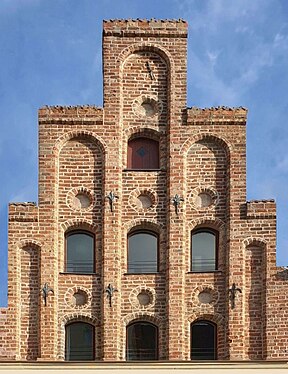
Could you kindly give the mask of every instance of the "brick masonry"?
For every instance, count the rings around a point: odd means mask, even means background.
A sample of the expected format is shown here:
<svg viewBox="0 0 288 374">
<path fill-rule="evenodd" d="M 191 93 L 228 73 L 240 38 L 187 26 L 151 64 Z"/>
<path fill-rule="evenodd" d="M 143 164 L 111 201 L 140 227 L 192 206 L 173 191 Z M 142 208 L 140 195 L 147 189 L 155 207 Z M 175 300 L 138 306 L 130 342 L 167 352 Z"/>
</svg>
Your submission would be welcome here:
<svg viewBox="0 0 288 374">
<path fill-rule="evenodd" d="M 96 360 L 125 361 L 126 327 L 133 320 L 151 320 L 159 328 L 159 360 L 190 360 L 190 324 L 198 319 L 208 319 L 217 325 L 218 360 L 259 360 L 288 359 L 288 322 L 287 269 L 276 267 L 276 209 L 274 200 L 246 202 L 246 109 L 224 107 L 205 109 L 186 107 L 187 25 L 186 21 L 110 20 L 103 23 L 103 54 L 104 108 L 89 106 L 65 107 L 44 107 L 39 110 L 39 203 L 10 203 L 9 209 L 8 308 L 0 309 L 0 357 L 4 360 L 64 360 L 65 326 L 70 321 L 87 321 L 95 326 Z M 127 274 L 127 234 L 135 227 L 150 229 L 159 234 L 159 272 L 155 274 Z M 67 274 L 65 270 L 65 233 L 76 228 L 88 230 L 95 235 L 95 275 Z M 218 271 L 195 274 L 190 271 L 191 255 L 190 248 L 191 230 L 201 227 L 211 228 L 219 232 Z M 136 171 L 127 169 L 127 144 L 129 139 L 139 136 L 159 140 L 160 170 Z M 236 296 L 236 306 L 232 310 L 228 291 L 234 282 L 243 291 Z M 46 281 L 54 290 L 45 307 L 40 290 Z M 104 290 L 111 283 L 117 290 L 110 308 Z M 137 302 L 137 296 L 142 290 L 150 295 L 151 303 L 145 307 Z M 177 216 L 171 200 L 176 193 L 184 199 Z M 73 303 L 73 295 L 77 292 L 87 296 L 84 306 Z M 206 290 L 212 294 L 211 302 L 202 304 L 197 295 Z M 106 197 L 111 190 L 118 196 L 112 212 Z M 151 207 L 142 206 L 137 198 L 141 194 L 150 197 Z M 202 193 L 211 201 L 207 206 L 198 203 Z M 84 194 L 89 201 L 88 206 L 80 206 Z"/>
</svg>

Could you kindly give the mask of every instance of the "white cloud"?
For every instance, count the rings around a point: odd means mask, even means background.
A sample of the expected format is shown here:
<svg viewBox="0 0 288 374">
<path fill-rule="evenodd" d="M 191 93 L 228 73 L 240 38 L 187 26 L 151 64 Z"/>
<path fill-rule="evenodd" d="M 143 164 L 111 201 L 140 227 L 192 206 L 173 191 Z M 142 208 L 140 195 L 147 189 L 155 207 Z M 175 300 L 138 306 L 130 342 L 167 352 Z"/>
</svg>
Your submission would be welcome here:
<svg viewBox="0 0 288 374">
<path fill-rule="evenodd" d="M 274 42 L 273 45 L 275 48 L 279 48 L 281 50 L 286 49 L 287 51 L 288 47 L 288 35 L 284 35 L 280 33 L 277 33 L 274 38 Z"/>
<path fill-rule="evenodd" d="M 220 52 L 218 51 L 209 51 L 209 49 L 206 53 L 211 64 L 213 67 L 217 62 L 217 60 Z"/>
</svg>

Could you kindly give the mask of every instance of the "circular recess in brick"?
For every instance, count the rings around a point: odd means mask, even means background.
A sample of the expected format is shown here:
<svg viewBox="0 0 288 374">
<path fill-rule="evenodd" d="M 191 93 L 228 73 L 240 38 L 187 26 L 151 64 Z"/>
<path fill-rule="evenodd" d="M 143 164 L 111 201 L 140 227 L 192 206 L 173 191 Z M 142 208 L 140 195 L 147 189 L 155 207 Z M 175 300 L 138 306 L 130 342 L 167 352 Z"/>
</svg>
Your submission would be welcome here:
<svg viewBox="0 0 288 374">
<path fill-rule="evenodd" d="M 142 286 L 138 286 L 131 291 L 129 296 L 129 300 L 131 304 L 134 309 L 143 310 L 149 309 L 155 306 L 155 299 L 156 295 L 154 289 L 145 285 L 140 285 Z"/>
<path fill-rule="evenodd" d="M 199 193 L 199 194 L 195 199 L 195 203 L 198 207 L 202 208 L 205 207 L 209 207 L 213 202 L 211 196 L 207 193 Z"/>
<path fill-rule="evenodd" d="M 149 96 L 140 96 L 134 100 L 132 107 L 135 114 L 139 117 L 145 118 L 149 118 L 153 117 L 157 114 L 160 114 L 162 111 L 163 105 L 161 101 L 159 101 L 157 97 Z"/>
<path fill-rule="evenodd" d="M 92 209 L 95 204 L 95 200 L 94 193 L 90 190 L 84 187 L 79 187 L 78 189 L 76 188 L 71 189 L 67 194 L 66 198 L 66 202 L 67 204 L 72 210 L 77 211 L 87 211 Z"/>
<path fill-rule="evenodd" d="M 88 208 L 90 206 L 91 202 L 91 200 L 88 194 L 81 192 L 74 197 L 73 202 L 74 206 L 78 209 Z"/>
<path fill-rule="evenodd" d="M 137 199 L 138 199 L 138 204 L 139 208 L 147 209 L 151 207 L 153 204 L 152 200 L 151 200 L 150 196 L 149 196 L 146 194 L 143 194 L 139 195 Z"/>
<path fill-rule="evenodd" d="M 218 192 L 212 187 L 197 187 L 190 192 L 188 200 L 191 205 L 198 210 L 204 209 L 208 209 L 212 208 L 216 205 L 218 204 Z"/>
<path fill-rule="evenodd" d="M 135 211 L 144 213 L 145 212 L 150 209 L 151 209 L 156 206 L 157 202 L 157 195 L 155 191 L 151 189 L 152 190 L 144 190 L 136 189 L 132 191 L 131 192 L 129 196 L 129 204 Z"/>
<path fill-rule="evenodd" d="M 192 296 L 191 305 L 196 305 L 201 308 L 209 308 L 216 304 L 218 302 L 219 298 L 219 292 L 215 289 L 214 289 L 213 285 L 204 284 L 194 289 Z"/>
<path fill-rule="evenodd" d="M 77 306 L 81 306 L 85 305 L 88 301 L 88 295 L 82 290 L 78 290 L 78 291 L 74 293 L 71 300 L 73 305 Z"/>
<path fill-rule="evenodd" d="M 139 302 L 140 305 L 145 306 L 151 303 L 151 295 L 149 295 L 149 293 L 145 291 L 141 291 L 137 296 L 137 298 Z"/>
<path fill-rule="evenodd" d="M 198 294 L 198 298 L 200 303 L 203 304 L 208 304 L 212 303 L 213 299 L 213 297 L 212 293 L 207 290 L 208 291 L 203 291 Z"/>
<path fill-rule="evenodd" d="M 85 288 L 81 286 L 75 286 L 68 289 L 65 294 L 65 301 L 68 306 L 73 308 L 74 309 L 78 309 L 87 308 L 91 303 L 92 295 L 90 290 Z"/>
</svg>

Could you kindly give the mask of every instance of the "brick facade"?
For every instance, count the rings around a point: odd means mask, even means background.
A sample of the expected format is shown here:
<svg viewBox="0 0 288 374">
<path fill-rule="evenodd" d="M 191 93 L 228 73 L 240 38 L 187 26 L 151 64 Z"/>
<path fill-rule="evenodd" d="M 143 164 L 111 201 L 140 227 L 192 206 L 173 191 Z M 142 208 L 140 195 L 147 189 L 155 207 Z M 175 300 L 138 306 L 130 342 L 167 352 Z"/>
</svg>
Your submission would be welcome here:
<svg viewBox="0 0 288 374">
<path fill-rule="evenodd" d="M 276 267 L 276 209 L 274 200 L 246 202 L 246 109 L 221 107 L 206 109 L 186 107 L 187 23 L 183 21 L 112 20 L 103 22 L 103 58 L 104 108 L 89 106 L 65 107 L 44 107 L 39 110 L 39 205 L 31 203 L 10 203 L 9 213 L 8 308 L 0 310 L 0 355 L 2 359 L 23 360 L 65 360 L 65 326 L 72 321 L 85 321 L 95 326 L 95 360 L 125 361 L 126 326 L 134 320 L 150 321 L 159 328 L 159 360 L 190 360 L 191 324 L 198 320 L 212 321 L 217 327 L 217 360 L 260 360 L 285 359 L 288 355 L 288 298 L 286 294 L 288 275 L 285 269 Z M 136 228 L 154 231 L 158 237 L 158 273 L 148 274 L 128 274 L 127 269 L 127 235 Z M 86 230 L 95 236 L 95 272 L 90 274 L 67 273 L 65 266 L 65 236 L 74 230 Z M 191 232 L 200 228 L 215 230 L 218 239 L 217 270 L 208 272 L 191 272 Z M 127 141 L 137 137 L 159 141 L 159 170 L 132 170 L 127 167 Z M 55 292 L 48 295 L 46 307 L 40 290 L 46 282 Z M 228 295 L 233 283 L 242 291 L 236 294 L 234 309 Z M 116 289 L 110 306 L 105 290 L 110 283 Z M 137 297 L 142 292 L 150 297 L 148 305 L 140 305 Z M 177 193 L 181 198 L 178 215 L 171 201 Z M 107 197 L 111 191 L 117 196 L 112 210 Z M 86 301 L 79 305 L 73 301 L 79 293 Z M 200 293 L 212 299 L 208 302 L 201 302 Z M 146 206 L 139 197 L 151 203 Z"/>
</svg>

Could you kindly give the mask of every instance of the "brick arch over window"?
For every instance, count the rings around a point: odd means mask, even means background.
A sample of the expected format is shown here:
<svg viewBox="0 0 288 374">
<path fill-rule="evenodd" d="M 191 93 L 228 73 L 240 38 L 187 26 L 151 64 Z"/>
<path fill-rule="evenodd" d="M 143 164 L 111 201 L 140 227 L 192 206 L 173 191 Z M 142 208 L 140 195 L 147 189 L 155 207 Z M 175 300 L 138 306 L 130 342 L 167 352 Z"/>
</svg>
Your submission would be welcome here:
<svg viewBox="0 0 288 374">
<path fill-rule="evenodd" d="M 146 229 L 154 231 L 158 233 L 160 233 L 160 231 L 163 226 L 163 224 L 162 223 L 158 223 L 155 219 L 144 219 L 138 218 L 125 223 L 124 226 L 123 234 L 123 238 L 125 238 L 128 233 L 132 230 L 140 228 Z"/>
<path fill-rule="evenodd" d="M 95 235 L 89 231 L 85 230 L 69 230 L 65 235 L 65 272 L 71 273 L 90 274 L 95 272 Z"/>
<path fill-rule="evenodd" d="M 127 235 L 127 272 L 131 274 L 136 274 L 155 273 L 159 271 L 159 237 L 158 233 L 154 231 L 141 228 L 135 228 Z"/>
<path fill-rule="evenodd" d="M 161 230 L 164 224 L 159 224 L 156 220 L 150 219 L 151 220 L 145 219 L 135 219 L 125 223 L 124 225 L 124 229 L 122 232 L 122 247 L 126 249 L 122 251 L 121 258 L 123 268 L 126 269 L 128 268 L 128 238 L 130 233 L 137 232 L 146 231 L 154 233 L 158 238 L 158 253 L 157 255 L 158 271 L 162 271 L 165 267 L 165 255 L 164 251 L 165 245 L 165 238 L 163 234 L 163 230 Z"/>
<path fill-rule="evenodd" d="M 66 239 L 69 234 L 81 232 L 89 234 L 93 236 L 94 246 L 94 270 L 97 274 L 101 268 L 101 255 L 102 251 L 101 226 L 94 224 L 90 221 L 83 219 L 79 219 L 66 220 L 60 225 L 61 229 L 59 234 L 59 267 L 60 271 L 67 272 L 66 259 L 67 261 L 66 252 Z"/>
<path fill-rule="evenodd" d="M 217 327 L 217 359 L 222 360 L 227 359 L 228 351 L 229 351 L 227 345 L 226 338 L 225 333 L 226 335 L 226 330 L 225 326 L 226 324 L 226 320 L 224 316 L 218 313 L 211 314 L 209 313 L 204 313 L 202 311 L 196 312 L 189 315 L 186 326 L 187 329 L 186 332 L 190 339 L 187 340 L 187 344 L 190 344 L 187 351 L 191 352 L 191 323 L 192 324 L 198 321 L 205 321 L 214 323 Z"/>
<path fill-rule="evenodd" d="M 202 320 L 198 320 L 192 323 L 190 328 L 191 338 L 190 336 L 191 344 L 191 360 L 217 360 L 217 325 L 213 322 L 204 319 Z"/>
<path fill-rule="evenodd" d="M 210 230 L 215 232 L 218 238 L 217 249 L 217 257 L 216 261 L 217 265 L 217 269 L 220 270 L 224 269 L 225 265 L 226 253 L 227 250 L 226 245 L 226 234 L 225 230 L 226 228 L 225 224 L 222 220 L 215 218 L 216 219 L 208 218 L 201 218 L 196 220 L 191 221 L 187 224 L 186 237 L 186 247 L 191 249 L 191 236 L 193 232 L 201 231 Z M 187 258 L 186 262 L 187 270 L 191 268 L 192 259 L 191 255 L 191 251 L 187 251 Z"/>
<path fill-rule="evenodd" d="M 58 338 L 58 359 L 63 360 L 65 359 L 65 326 L 71 323 L 76 322 L 82 322 L 90 324 L 95 327 L 96 350 L 95 355 L 95 359 L 99 358 L 100 352 L 99 345 L 101 333 L 100 330 L 100 323 L 98 318 L 88 313 L 79 312 L 71 312 L 73 313 L 68 313 L 60 317 L 58 321 L 59 328 L 58 329 L 59 333 Z"/>
<path fill-rule="evenodd" d="M 205 227 L 201 227 L 192 231 L 191 232 L 191 240 L 190 244 L 191 258 L 191 271 L 196 272 L 205 272 L 214 271 L 218 269 L 219 245 L 219 232 L 213 229 Z"/>
<path fill-rule="evenodd" d="M 128 325 L 138 321 L 145 321 L 153 324 L 158 327 L 159 355 L 159 359 L 167 359 L 166 355 L 167 353 L 166 346 L 167 340 L 166 342 L 165 325 L 165 320 L 159 316 L 152 312 L 146 311 L 134 311 L 136 312 L 125 315 L 122 319 L 122 325 L 121 344 L 122 350 L 121 348 L 122 356 L 119 358 L 125 360 L 126 354 L 126 328 Z"/>
<path fill-rule="evenodd" d="M 158 326 L 150 322 L 141 320 L 130 323 L 126 328 L 126 360 L 130 361 L 157 360 L 159 356 L 158 348 L 159 350 L 159 337 Z"/>
</svg>

